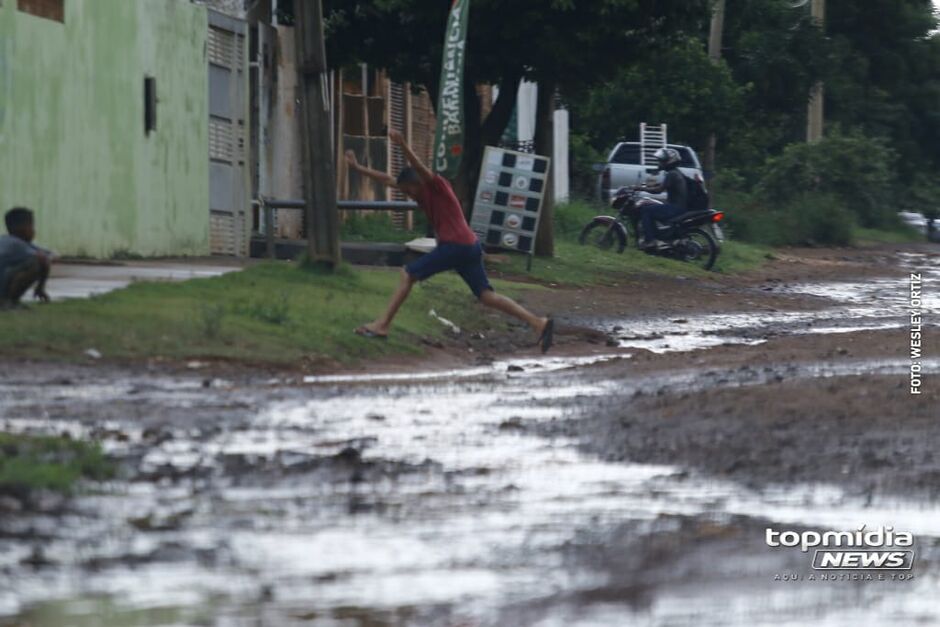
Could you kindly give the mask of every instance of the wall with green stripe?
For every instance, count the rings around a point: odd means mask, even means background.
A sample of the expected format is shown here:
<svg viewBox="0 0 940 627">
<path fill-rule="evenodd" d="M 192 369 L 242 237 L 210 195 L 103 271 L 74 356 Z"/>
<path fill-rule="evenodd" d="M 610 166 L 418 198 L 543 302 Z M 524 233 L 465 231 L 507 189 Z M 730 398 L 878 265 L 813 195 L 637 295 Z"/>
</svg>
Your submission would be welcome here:
<svg viewBox="0 0 940 627">
<path fill-rule="evenodd" d="M 105 258 L 128 253 L 147 256 L 204 255 L 209 251 L 208 96 L 206 60 L 207 10 L 184 0 L 65 0 L 64 24 L 18 11 L 15 0 L 0 0 L 0 213 L 15 205 L 25 205 L 37 211 L 38 242 L 65 255 Z M 156 77 L 158 99 L 156 132 L 144 134 L 144 76 Z"/>
</svg>

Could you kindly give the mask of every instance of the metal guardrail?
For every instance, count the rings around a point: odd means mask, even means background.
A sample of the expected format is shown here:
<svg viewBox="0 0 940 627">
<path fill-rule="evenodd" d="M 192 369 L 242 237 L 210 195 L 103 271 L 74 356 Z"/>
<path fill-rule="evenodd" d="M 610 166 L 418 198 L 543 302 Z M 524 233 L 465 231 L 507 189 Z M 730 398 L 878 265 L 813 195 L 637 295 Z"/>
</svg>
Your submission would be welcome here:
<svg viewBox="0 0 940 627">
<path fill-rule="evenodd" d="M 417 203 L 410 201 L 337 201 L 338 209 L 342 211 L 363 211 L 367 210 L 382 211 L 414 211 L 418 209 Z"/>
<path fill-rule="evenodd" d="M 417 203 L 409 201 L 375 201 L 353 200 L 342 200 L 337 202 L 338 209 L 342 211 L 365 211 L 369 210 L 376 211 L 415 211 L 418 207 Z M 307 206 L 303 200 L 287 199 L 277 199 L 261 198 L 258 203 L 264 207 L 269 207 L 273 209 L 294 209 L 301 210 Z"/>
<path fill-rule="evenodd" d="M 294 199 L 277 199 L 261 197 L 255 202 L 260 206 L 264 216 L 266 248 L 268 258 L 275 258 L 274 211 L 280 209 L 303 210 L 307 207 L 305 201 Z M 337 202 L 337 208 L 341 211 L 414 211 L 418 209 L 417 203 L 408 201 L 374 201 L 345 200 Z"/>
</svg>

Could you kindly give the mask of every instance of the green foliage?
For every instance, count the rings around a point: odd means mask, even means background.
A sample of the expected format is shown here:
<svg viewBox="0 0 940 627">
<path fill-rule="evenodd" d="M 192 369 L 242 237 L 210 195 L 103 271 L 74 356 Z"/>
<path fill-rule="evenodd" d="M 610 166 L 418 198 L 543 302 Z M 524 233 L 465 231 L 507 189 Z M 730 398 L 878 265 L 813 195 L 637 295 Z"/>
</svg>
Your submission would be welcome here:
<svg viewBox="0 0 940 627">
<path fill-rule="evenodd" d="M 862 227 L 883 227 L 895 225 L 897 208 L 890 202 L 894 181 L 893 175 L 895 155 L 883 140 L 867 138 L 857 134 L 847 135 L 835 133 L 814 144 L 800 143 L 787 147 L 781 155 L 768 160 L 756 191 L 758 198 L 771 208 L 790 206 L 814 193 L 835 200 L 839 206 L 849 209 Z"/>
<path fill-rule="evenodd" d="M 709 8 L 705 0 L 654 2 L 627 0 L 519 0 L 509 12 L 501 0 L 474 0 L 469 31 L 467 82 L 494 82 L 524 77 L 556 84 L 572 110 L 572 187 L 576 194 L 590 195 L 597 177 L 590 167 L 620 138 L 633 136 L 638 122 L 668 122 L 673 140 L 687 142 L 703 153 L 708 134 L 718 131 L 718 171 L 733 169 L 739 191 L 748 191 L 767 171 L 765 161 L 805 138 L 807 93 L 818 80 L 826 84 L 827 124 L 882 140 L 902 158 L 889 168 L 896 208 L 935 210 L 940 186 L 927 173 L 940 166 L 940 115 L 940 36 L 929 34 L 939 26 L 930 0 L 829 0 L 825 33 L 818 28 L 806 7 L 795 9 L 782 0 L 727 0 L 723 60 L 713 65 L 704 54 Z M 326 0 L 329 58 L 339 66 L 363 61 L 389 70 L 393 78 L 425 86 L 436 95 L 443 30 L 449 3 L 414 0 Z M 862 224 L 871 226 L 891 223 L 885 210 L 864 184 L 862 201 L 847 204 Z M 844 200 L 846 192 L 827 185 L 815 190 Z M 881 177 L 885 172 L 865 172 L 865 176 Z"/>
<path fill-rule="evenodd" d="M 742 178 L 731 172 L 717 179 L 715 189 L 718 204 L 728 211 L 728 226 L 734 236 L 741 239 L 773 245 L 846 245 L 853 242 L 857 227 L 895 231 L 899 228 L 896 212 L 898 208 L 892 201 L 895 156 L 884 140 L 867 138 L 859 134 L 843 134 L 836 132 L 814 144 L 798 143 L 787 147 L 781 155 L 769 159 L 753 192 L 749 193 Z"/>
<path fill-rule="evenodd" d="M 49 490 L 61 492 L 70 492 L 77 481 L 83 478 L 98 480 L 110 478 L 114 471 L 112 464 L 106 459 L 99 446 L 62 437 L 17 435 L 0 432 L 0 494 L 10 494 L 24 499 L 32 490 Z"/>
<path fill-rule="evenodd" d="M 839 197 L 827 194 L 814 193 L 792 198 L 780 211 L 779 215 L 781 228 L 792 242 L 810 245 L 848 245 L 852 240 L 855 219 L 851 211 L 844 205 Z"/>
<path fill-rule="evenodd" d="M 602 151 L 603 147 L 608 147 L 606 140 L 598 141 L 596 137 L 597 133 L 591 130 L 589 124 L 584 123 L 579 125 L 589 130 L 585 132 L 572 131 L 569 137 L 570 157 L 570 192 L 574 198 L 589 198 L 594 197 L 598 174 L 592 167 L 596 164 L 606 163 L 607 153 Z M 592 142 L 600 144 L 602 148 L 596 148 Z"/>
<path fill-rule="evenodd" d="M 410 229 L 403 229 L 394 224 L 392 217 L 388 212 L 380 212 L 368 214 L 357 212 L 350 213 L 341 225 L 340 236 L 343 241 L 365 241 L 388 242 L 392 243 L 409 241 L 418 237 L 423 237 L 427 228 L 427 221 L 425 215 L 420 211 L 414 213 L 414 227 Z"/>
<path fill-rule="evenodd" d="M 503 0 L 472 0 L 468 38 L 467 76 L 469 81 L 497 83 L 509 75 L 551 79 L 564 89 L 584 86 L 608 76 L 620 65 L 649 46 L 661 46 L 682 30 L 701 28 L 707 15 L 708 0 L 663 0 L 654 3 L 629 0 L 514 0 L 510 11 Z M 327 52 L 332 64 L 342 66 L 360 62 L 387 69 L 394 79 L 426 86 L 436 96 L 446 18 L 451 2 L 419 0 L 325 0 L 324 11 L 327 27 Z"/>
<path fill-rule="evenodd" d="M 788 118 L 801 111 L 805 114 L 807 95 L 813 83 L 825 75 L 827 68 L 827 54 L 825 38 L 808 14 L 808 9 L 794 10 L 779 0 L 727 0 L 723 56 L 739 84 L 749 86 L 748 122 L 764 123 L 775 118 L 775 114 L 784 114 Z M 775 123 L 789 125 L 783 120 L 777 119 Z"/>
<path fill-rule="evenodd" d="M 818 80 L 825 82 L 827 124 L 860 131 L 867 136 L 884 138 L 908 163 L 929 162 L 940 166 L 940 154 L 934 149 L 940 139 L 940 119 L 936 114 L 936 103 L 940 101 L 940 37 L 927 35 L 938 26 L 930 0 L 828 0 L 825 37 L 810 19 L 806 8 L 795 10 L 778 0 L 727 0 L 724 57 L 739 84 L 749 86 L 747 111 L 739 126 L 719 138 L 719 164 L 738 169 L 753 184 L 767 155 L 779 154 L 787 145 L 805 139 L 806 97 L 811 85 Z"/>
<path fill-rule="evenodd" d="M 280 0 L 277 4 L 276 15 L 279 24 L 286 25 L 294 25 L 296 20 L 295 6 L 294 5 L 295 0 Z"/>
<path fill-rule="evenodd" d="M 882 139 L 866 166 L 861 153 L 845 162 L 860 168 L 862 199 L 846 204 L 863 225 L 891 225 L 893 209 L 930 210 L 937 207 L 940 186 L 929 173 L 940 167 L 940 116 L 936 115 L 940 94 L 940 36 L 933 34 L 939 23 L 929 0 L 829 0 L 825 34 L 810 17 L 808 8 L 794 9 L 780 0 L 727 0 L 722 63 L 710 68 L 703 52 L 707 35 L 703 28 L 694 41 L 671 39 L 671 47 L 660 46 L 653 54 L 639 54 L 622 63 L 618 71 L 582 92 L 565 94 L 572 107 L 573 135 L 579 138 L 572 148 L 573 168 L 577 176 L 575 190 L 590 191 L 596 178 L 588 167 L 596 156 L 580 145 L 587 142 L 594 151 L 606 151 L 620 138 L 633 136 L 638 122 L 668 122 L 673 141 L 690 143 L 702 154 L 709 133 L 718 130 L 718 176 L 732 175 L 712 185 L 727 191 L 730 178 L 735 192 L 751 191 L 772 167 L 765 162 L 805 139 L 807 95 L 815 81 L 825 82 L 827 128 L 849 130 L 844 141 L 865 137 Z M 885 172 L 875 159 L 886 156 L 886 146 L 893 154 L 887 158 L 889 185 L 882 185 Z M 845 199 L 846 191 L 827 185 L 815 191 Z M 894 206 L 890 208 L 880 200 L 890 192 Z M 830 182 L 834 173 L 832 168 L 823 168 Z M 790 201 L 799 192 L 784 190 Z"/>
<path fill-rule="evenodd" d="M 496 143 L 503 134 L 514 106 L 520 79 L 537 81 L 550 91 L 557 87 L 563 94 L 577 94 L 604 80 L 633 59 L 665 47 L 688 32 L 698 32 L 707 20 L 709 0 L 660 0 L 654 3 L 629 0 L 516 0 L 509 4 L 502 0 L 473 0 L 469 20 L 465 75 L 466 123 L 463 163 L 454 183 L 459 197 L 466 208 L 480 170 L 483 143 Z M 452 3 L 445 0 L 326 0 L 324 7 L 327 26 L 327 55 L 333 65 L 344 66 L 362 62 L 387 70 L 392 79 L 425 87 L 436 101 L 447 12 Z M 480 100 L 472 98 L 473 86 L 482 82 L 500 86 L 499 97 L 490 114 L 483 119 Z"/>
<path fill-rule="evenodd" d="M 931 172 L 927 172 L 922 169 L 918 168 L 906 175 L 908 184 L 900 198 L 899 209 L 923 213 L 927 219 L 940 217 L 940 180 Z"/>
<path fill-rule="evenodd" d="M 830 70 L 826 76 L 828 116 L 848 128 L 858 128 L 869 135 L 885 137 L 908 164 L 932 163 L 934 167 L 940 166 L 940 153 L 936 150 L 940 137 L 940 117 L 936 115 L 940 94 L 940 37 L 927 35 L 939 26 L 930 0 L 829 0 L 827 29 L 831 39 Z"/>
<path fill-rule="evenodd" d="M 789 198 L 785 203 L 769 207 L 745 201 L 747 204 L 734 204 L 728 211 L 727 224 L 728 230 L 735 238 L 771 246 L 794 245 L 847 245 L 852 242 L 855 225 L 854 216 L 836 196 L 816 193 L 804 193 Z"/>
<path fill-rule="evenodd" d="M 716 194 L 716 208 L 725 211 L 725 217 L 722 223 L 725 233 L 736 240 L 771 245 L 777 245 L 788 243 L 782 235 L 778 235 L 779 225 L 771 216 L 771 212 L 754 200 L 753 196 L 745 192 L 726 192 L 721 194 Z"/>
<path fill-rule="evenodd" d="M 554 232 L 559 239 L 571 241 L 576 241 L 583 227 L 598 214 L 609 213 L 609 209 L 602 205 L 581 201 L 575 201 L 570 203 L 555 206 L 554 215 Z"/>
<path fill-rule="evenodd" d="M 624 139 L 635 140 L 640 122 L 668 122 L 671 142 L 703 146 L 711 133 L 733 128 L 742 115 L 747 88 L 736 84 L 726 64 L 711 62 L 699 40 L 687 39 L 677 42 L 666 52 L 655 58 L 619 67 L 609 80 L 584 93 L 570 96 L 576 125 L 593 148 L 603 152 L 602 162 L 615 141 Z M 577 145 L 574 154 L 576 163 L 579 156 Z"/>
</svg>

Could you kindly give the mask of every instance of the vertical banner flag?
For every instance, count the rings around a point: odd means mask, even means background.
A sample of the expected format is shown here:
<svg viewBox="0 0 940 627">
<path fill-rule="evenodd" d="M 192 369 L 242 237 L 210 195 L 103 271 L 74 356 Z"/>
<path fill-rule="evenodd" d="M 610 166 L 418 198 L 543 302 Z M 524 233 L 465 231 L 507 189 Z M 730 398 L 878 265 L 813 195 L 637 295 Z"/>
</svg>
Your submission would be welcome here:
<svg viewBox="0 0 940 627">
<path fill-rule="evenodd" d="M 433 155 L 434 171 L 449 179 L 455 178 L 461 161 L 464 135 L 463 81 L 470 0 L 454 0 L 450 13 L 445 38 L 437 113 L 437 123 Z"/>
</svg>

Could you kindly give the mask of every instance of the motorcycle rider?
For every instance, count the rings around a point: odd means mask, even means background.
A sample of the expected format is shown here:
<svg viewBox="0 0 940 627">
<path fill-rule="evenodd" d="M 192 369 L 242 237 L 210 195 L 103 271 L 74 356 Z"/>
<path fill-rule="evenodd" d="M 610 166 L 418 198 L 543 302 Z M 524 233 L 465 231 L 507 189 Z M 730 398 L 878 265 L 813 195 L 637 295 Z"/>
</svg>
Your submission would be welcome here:
<svg viewBox="0 0 940 627">
<path fill-rule="evenodd" d="M 646 249 L 666 248 L 668 245 L 655 238 L 656 232 L 655 221 L 665 222 L 687 212 L 688 200 L 688 192 L 685 177 L 679 169 L 681 158 L 677 150 L 670 148 L 660 148 L 653 154 L 658 163 L 659 170 L 666 173 L 662 183 L 657 185 L 645 185 L 640 189 L 649 193 L 658 194 L 665 191 L 667 195 L 667 202 L 662 204 L 651 203 L 642 207 L 641 216 L 644 236 L 644 240 L 639 247 Z"/>
</svg>

